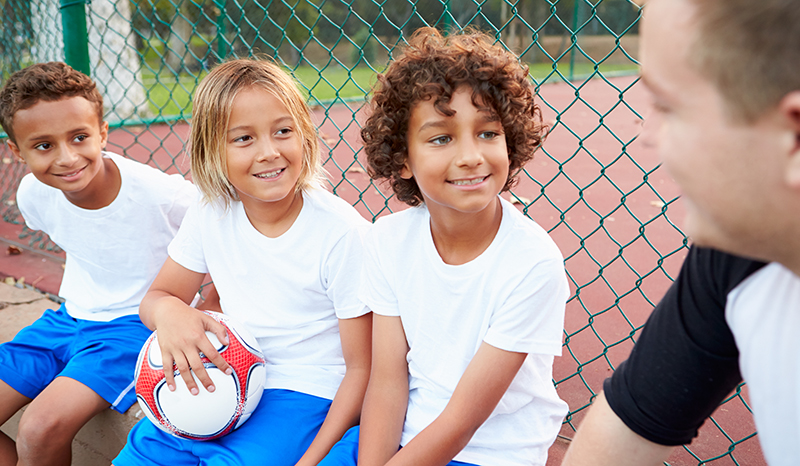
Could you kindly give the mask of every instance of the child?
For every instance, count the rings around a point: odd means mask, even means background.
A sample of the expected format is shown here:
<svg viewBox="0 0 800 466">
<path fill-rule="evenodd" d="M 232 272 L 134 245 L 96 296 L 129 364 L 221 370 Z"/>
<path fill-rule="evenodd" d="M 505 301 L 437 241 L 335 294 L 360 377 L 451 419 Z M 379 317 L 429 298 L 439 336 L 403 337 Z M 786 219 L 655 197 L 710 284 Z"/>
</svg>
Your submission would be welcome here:
<svg viewBox="0 0 800 466">
<path fill-rule="evenodd" d="M 135 401 L 133 374 L 139 350 L 150 333 L 138 318 L 138 305 L 167 256 L 167 244 L 172 240 L 190 203 L 197 197 L 197 189 L 179 175 L 168 175 L 156 169 L 105 151 L 109 125 L 103 121 L 103 98 L 90 78 L 60 62 L 37 64 L 13 74 L 0 92 L 0 122 L 9 136 L 8 145 L 13 155 L 32 171 L 22 179 L 15 199 L 28 227 L 46 232 L 66 253 L 66 264 L 59 294 L 66 302 L 56 311 L 50 310 L 0 349 L 0 424 L 30 402 L 20 421 L 16 444 L 7 436 L 0 434 L 0 464 L 69 464 L 72 438 L 90 418 L 109 407 L 124 413 Z"/>
<path fill-rule="evenodd" d="M 373 111 L 362 131 L 372 178 L 388 180 L 399 199 L 414 207 L 378 220 L 366 237 L 361 298 L 374 313 L 373 364 L 360 427 L 350 430 L 321 465 L 354 464 L 357 456 L 358 465 L 543 465 L 566 412 L 566 404 L 557 397 L 551 378 L 553 357 L 560 354 L 564 312 L 568 291 L 561 253 L 546 232 L 497 195 L 510 188 L 519 169 L 532 157 L 544 131 L 525 67 L 485 35 L 475 32 L 443 38 L 435 29 L 427 28 L 414 33 L 405 52 L 382 75 L 372 101 Z"/>
<path fill-rule="evenodd" d="M 371 315 L 356 295 L 361 261 L 360 230 L 368 224 L 349 204 L 317 186 L 321 170 L 317 137 L 307 106 L 291 78 L 272 63 L 252 60 L 234 60 L 214 68 L 199 86 L 194 101 L 191 141 L 192 174 L 205 199 L 191 207 L 169 251 L 169 257 L 143 302 L 140 313 L 145 324 L 158 331 L 164 361 L 174 361 L 192 393 L 199 393 L 189 367 L 209 392 L 214 389 L 200 361 L 200 351 L 224 371 L 228 368 L 203 333 L 209 329 L 225 342 L 224 330 L 211 318 L 188 307 L 189 298 L 196 292 L 206 271 L 213 278 L 223 312 L 248 325 L 268 359 L 266 390 L 254 414 L 238 429 L 217 440 L 200 442 L 174 438 L 144 419 L 131 431 L 127 445 L 113 463 L 117 466 L 157 464 L 316 465 L 348 428 L 357 424 L 369 374 Z M 175 388 L 171 372 L 167 372 L 168 386 Z"/>
</svg>

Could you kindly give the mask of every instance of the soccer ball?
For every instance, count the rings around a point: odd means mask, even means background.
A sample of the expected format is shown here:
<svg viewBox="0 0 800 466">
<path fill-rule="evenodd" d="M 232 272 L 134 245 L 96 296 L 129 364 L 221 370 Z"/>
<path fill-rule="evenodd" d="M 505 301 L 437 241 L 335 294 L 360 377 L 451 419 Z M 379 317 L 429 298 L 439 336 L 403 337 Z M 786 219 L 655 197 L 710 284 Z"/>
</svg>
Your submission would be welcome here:
<svg viewBox="0 0 800 466">
<path fill-rule="evenodd" d="M 174 364 L 176 391 L 168 390 L 163 370 L 162 356 L 155 331 L 146 341 L 139 355 L 135 374 L 137 399 L 141 408 L 149 419 L 162 430 L 178 437 L 195 440 L 210 440 L 226 435 L 244 423 L 251 415 L 261 398 L 266 380 L 265 359 L 255 338 L 240 324 L 220 313 L 202 311 L 209 315 L 226 327 L 230 343 L 222 345 L 213 333 L 206 332 L 207 337 L 232 368 L 232 375 L 227 375 L 216 367 L 204 354 L 200 354 L 206 370 L 215 387 L 215 391 L 211 394 L 204 388 L 192 372 L 199 394 L 192 396 Z"/>
</svg>

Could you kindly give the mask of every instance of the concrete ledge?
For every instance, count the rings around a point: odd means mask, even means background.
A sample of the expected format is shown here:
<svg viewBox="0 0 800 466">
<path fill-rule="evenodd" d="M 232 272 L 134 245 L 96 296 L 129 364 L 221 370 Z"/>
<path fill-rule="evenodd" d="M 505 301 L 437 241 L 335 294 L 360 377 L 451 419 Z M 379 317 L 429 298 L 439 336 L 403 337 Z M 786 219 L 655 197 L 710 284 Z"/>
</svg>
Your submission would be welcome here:
<svg viewBox="0 0 800 466">
<path fill-rule="evenodd" d="M 105 411 L 94 418 L 79 431 L 73 443 L 72 465 L 84 466 L 108 466 L 126 442 L 127 434 L 132 427 L 143 415 L 137 403 L 127 412 L 122 414 L 110 409 Z M 35 321 L 47 309 L 56 308 L 60 305 L 49 300 L 46 296 L 34 291 L 0 283 L 0 342 L 10 341 L 19 330 Z M 4 424 L 0 429 L 8 435 L 15 439 L 21 411 Z"/>
</svg>

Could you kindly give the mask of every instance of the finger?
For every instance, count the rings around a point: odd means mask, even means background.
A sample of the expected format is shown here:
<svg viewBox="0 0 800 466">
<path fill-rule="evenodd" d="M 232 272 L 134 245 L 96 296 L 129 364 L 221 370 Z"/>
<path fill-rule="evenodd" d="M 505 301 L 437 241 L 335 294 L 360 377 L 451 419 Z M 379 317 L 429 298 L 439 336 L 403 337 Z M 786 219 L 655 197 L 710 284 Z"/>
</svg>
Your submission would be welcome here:
<svg viewBox="0 0 800 466">
<path fill-rule="evenodd" d="M 215 387 L 204 365 L 199 353 L 198 352 L 197 357 L 192 356 L 188 358 L 193 372 L 205 389 L 209 392 L 215 391 Z M 194 389 L 197 390 L 196 385 L 193 380 Z M 192 390 L 192 394 L 195 395 L 199 392 L 193 391 Z M 204 350 L 202 354 L 206 354 Z M 191 377 L 191 373 L 187 375 Z M 209 347 L 211 346 L 209 342 Z"/>
<path fill-rule="evenodd" d="M 197 395 L 199 392 L 197 385 L 192 375 L 192 371 L 190 370 L 192 367 L 191 362 L 185 358 L 181 358 L 180 360 L 176 360 L 176 365 L 181 377 L 186 385 L 189 392 L 193 395 Z M 199 361 L 199 356 L 197 358 Z"/>
<path fill-rule="evenodd" d="M 221 371 L 227 375 L 232 374 L 232 369 L 228 363 L 220 353 L 210 343 L 201 349 L 203 353 L 208 359 L 212 363 Z"/>
<path fill-rule="evenodd" d="M 212 318 L 208 318 L 210 319 L 205 320 L 206 330 L 211 332 L 215 334 L 215 335 L 222 344 L 227 345 L 230 343 L 228 337 L 228 335 L 226 327 Z"/>
<path fill-rule="evenodd" d="M 162 369 L 164 373 L 165 377 L 165 381 L 170 391 L 175 391 L 176 386 L 174 380 L 174 360 L 172 355 L 162 350 Z"/>
</svg>

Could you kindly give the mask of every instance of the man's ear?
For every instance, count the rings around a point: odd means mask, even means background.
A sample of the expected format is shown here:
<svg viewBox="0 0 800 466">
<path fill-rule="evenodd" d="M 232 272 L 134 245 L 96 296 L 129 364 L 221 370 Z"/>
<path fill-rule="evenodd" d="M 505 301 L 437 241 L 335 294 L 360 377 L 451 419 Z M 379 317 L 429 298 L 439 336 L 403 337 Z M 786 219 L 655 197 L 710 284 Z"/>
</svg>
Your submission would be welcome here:
<svg viewBox="0 0 800 466">
<path fill-rule="evenodd" d="M 19 162 L 24 164 L 26 162 L 25 161 L 21 155 L 19 147 L 10 139 L 9 138 L 6 142 L 10 150 L 14 156 Z"/>
<path fill-rule="evenodd" d="M 779 111 L 793 133 L 793 140 L 789 155 L 786 173 L 786 180 L 789 186 L 794 189 L 800 191 L 800 90 L 790 92 L 790 93 L 783 97 L 779 105 Z"/>
</svg>

